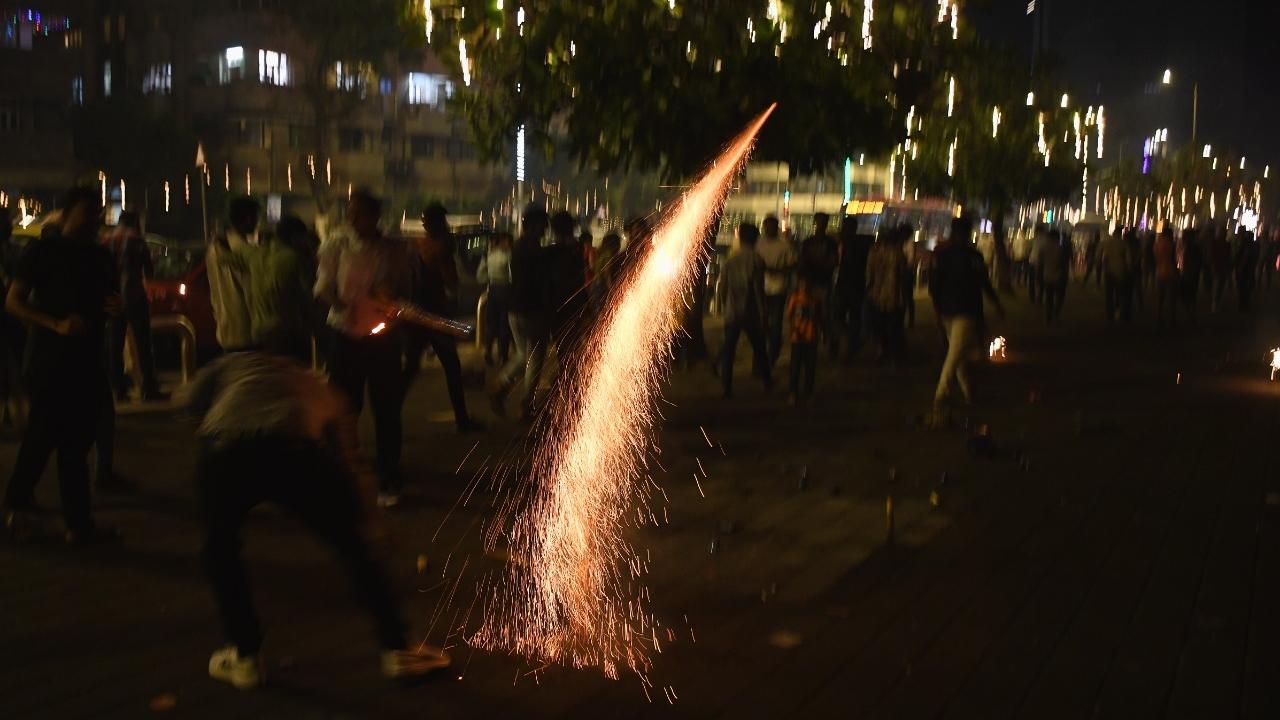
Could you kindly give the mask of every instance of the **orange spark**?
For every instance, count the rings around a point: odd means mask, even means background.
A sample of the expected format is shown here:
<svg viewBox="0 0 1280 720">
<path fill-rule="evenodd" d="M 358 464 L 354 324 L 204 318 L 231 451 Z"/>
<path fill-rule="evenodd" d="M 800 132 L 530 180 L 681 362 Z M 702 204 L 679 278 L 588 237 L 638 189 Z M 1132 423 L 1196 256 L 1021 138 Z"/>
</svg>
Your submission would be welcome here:
<svg viewBox="0 0 1280 720">
<path fill-rule="evenodd" d="M 705 251 L 703 241 L 761 127 L 773 110 L 773 105 L 750 124 L 682 196 L 639 251 L 640 255 L 580 346 L 572 372 L 560 382 L 540 423 L 541 434 L 519 492 L 526 504 L 505 533 L 512 561 L 487 600 L 482 626 L 469 640 L 480 648 L 510 651 L 542 662 L 601 667 L 607 676 L 617 678 L 621 667 L 645 678 L 651 665 L 650 652 L 660 652 L 647 592 L 639 583 L 645 566 L 624 535 L 633 518 L 657 520 L 647 508 L 650 479 L 643 467 L 652 443 L 658 389 L 666 373 L 682 297 L 690 289 Z M 495 544 L 497 533 L 487 534 L 489 546 Z"/>
</svg>

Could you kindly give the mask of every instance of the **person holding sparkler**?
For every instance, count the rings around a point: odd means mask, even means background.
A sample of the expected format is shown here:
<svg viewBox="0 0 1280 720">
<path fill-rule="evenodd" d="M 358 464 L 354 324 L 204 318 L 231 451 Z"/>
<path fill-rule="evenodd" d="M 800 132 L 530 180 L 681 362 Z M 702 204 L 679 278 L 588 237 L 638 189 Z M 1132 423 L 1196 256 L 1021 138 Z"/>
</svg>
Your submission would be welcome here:
<svg viewBox="0 0 1280 720">
<path fill-rule="evenodd" d="M 367 386 L 374 420 L 377 450 L 376 461 L 381 490 L 378 499 L 380 506 L 393 507 L 399 503 L 403 484 L 400 469 L 404 372 L 400 329 L 393 318 L 392 304 L 409 299 L 411 287 L 410 261 L 408 244 L 384 236 L 380 230 L 381 202 L 366 191 L 353 192 L 347 210 L 347 225 L 336 230 L 321 247 L 314 295 L 331 305 L 327 323 L 334 329 L 329 362 L 330 383 L 342 392 L 357 415 L 361 410 Z"/>
</svg>

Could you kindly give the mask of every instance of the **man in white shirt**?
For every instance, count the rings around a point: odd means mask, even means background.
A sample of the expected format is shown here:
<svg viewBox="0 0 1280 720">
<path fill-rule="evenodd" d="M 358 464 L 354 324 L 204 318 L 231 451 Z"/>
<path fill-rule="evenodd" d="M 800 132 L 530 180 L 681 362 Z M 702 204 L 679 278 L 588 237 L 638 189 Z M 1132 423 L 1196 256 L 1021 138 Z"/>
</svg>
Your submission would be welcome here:
<svg viewBox="0 0 1280 720">
<path fill-rule="evenodd" d="M 769 214 L 762 223 L 763 236 L 758 243 L 756 250 L 764 262 L 765 268 L 763 288 L 766 326 L 765 337 L 768 358 L 772 366 L 780 356 L 782 344 L 783 318 L 792 275 L 797 263 L 797 253 L 790 243 L 781 237 L 779 220 L 774 216 Z"/>
<path fill-rule="evenodd" d="M 367 385 L 376 433 L 377 457 L 376 464 L 380 482 L 379 504 L 385 508 L 398 504 L 403 484 L 399 469 L 402 439 L 403 366 L 401 332 L 390 314 L 394 303 L 410 297 L 411 283 L 409 248 L 405 242 L 384 236 L 378 228 L 381 214 L 381 201 L 366 192 L 354 192 L 347 210 L 347 227 L 337 229 L 320 248 L 315 295 L 330 305 L 328 323 L 334 331 L 329 363 L 330 384 L 342 392 L 358 416 Z"/>
</svg>

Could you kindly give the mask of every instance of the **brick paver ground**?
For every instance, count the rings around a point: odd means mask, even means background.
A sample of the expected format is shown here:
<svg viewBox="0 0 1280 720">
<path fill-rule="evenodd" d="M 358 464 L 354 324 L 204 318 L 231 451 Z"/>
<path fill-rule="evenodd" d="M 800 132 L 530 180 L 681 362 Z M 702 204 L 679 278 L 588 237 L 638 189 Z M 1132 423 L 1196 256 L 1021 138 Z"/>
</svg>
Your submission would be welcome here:
<svg viewBox="0 0 1280 720">
<path fill-rule="evenodd" d="M 438 371 L 427 372 L 408 402 L 405 465 L 412 486 L 406 506 L 389 517 L 388 562 L 418 634 L 452 645 L 457 665 L 418 687 L 392 687 L 378 677 L 372 632 L 333 562 L 293 521 L 267 508 L 254 513 L 246 544 L 257 600 L 268 629 L 269 688 L 243 694 L 205 677 L 207 653 L 222 642 L 197 557 L 200 531 L 190 476 L 195 454 L 190 430 L 166 412 L 132 412 L 119 421 L 118 468 L 141 486 L 135 495 L 97 499 L 100 517 L 127 531 L 123 545 L 72 552 L 53 543 L 0 544 L 0 717 L 581 717 L 1280 717 L 1280 481 L 1277 476 L 1280 386 L 1267 380 L 1267 348 L 1280 344 L 1280 328 L 1267 313 L 1245 319 L 1232 310 L 1204 317 L 1196 330 L 1159 333 L 1144 321 L 1131 332 L 1102 330 L 1098 294 L 1072 285 L 1064 327 L 1046 329 L 1033 307 L 1016 300 L 1001 329 L 1010 343 L 1009 359 L 980 369 L 980 403 L 946 429 L 926 429 L 917 422 L 932 393 L 940 345 L 925 301 L 911 339 L 913 361 L 904 369 L 820 365 L 818 403 L 809 410 L 792 410 L 742 377 L 736 400 L 720 401 L 713 376 L 701 367 L 674 375 L 660 437 L 670 524 L 637 533 L 635 543 L 651 552 L 653 606 L 676 633 L 657 657 L 652 680 L 679 693 L 673 705 L 658 691 L 649 702 L 634 677 L 610 682 L 591 670 L 541 669 L 511 657 L 472 651 L 451 632 L 463 601 L 443 602 L 464 562 L 469 573 L 501 565 L 481 552 L 474 528 L 488 506 L 483 495 L 445 519 L 474 471 L 519 441 L 521 427 L 501 421 L 477 441 L 454 436 Z M 998 452 L 992 459 L 970 453 L 966 428 L 988 424 Z M 886 543 L 885 500 L 895 498 L 895 543 Z M 11 467 L 17 442 L 0 442 L 0 467 Z M 700 493 L 692 478 L 699 459 L 709 475 Z M 57 503 L 51 475 L 40 497 Z"/>
</svg>

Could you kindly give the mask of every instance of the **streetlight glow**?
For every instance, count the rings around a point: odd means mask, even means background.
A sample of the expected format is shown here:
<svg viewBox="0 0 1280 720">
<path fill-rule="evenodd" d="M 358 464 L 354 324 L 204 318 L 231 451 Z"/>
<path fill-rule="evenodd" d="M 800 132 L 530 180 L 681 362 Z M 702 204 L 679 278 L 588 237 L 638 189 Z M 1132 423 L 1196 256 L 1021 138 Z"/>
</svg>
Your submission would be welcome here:
<svg viewBox="0 0 1280 720">
<path fill-rule="evenodd" d="M 1163 74 L 1162 80 L 1162 84 L 1166 85 L 1170 85 L 1172 82 L 1172 73 L 1171 69 L 1166 69 Z"/>
</svg>

